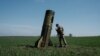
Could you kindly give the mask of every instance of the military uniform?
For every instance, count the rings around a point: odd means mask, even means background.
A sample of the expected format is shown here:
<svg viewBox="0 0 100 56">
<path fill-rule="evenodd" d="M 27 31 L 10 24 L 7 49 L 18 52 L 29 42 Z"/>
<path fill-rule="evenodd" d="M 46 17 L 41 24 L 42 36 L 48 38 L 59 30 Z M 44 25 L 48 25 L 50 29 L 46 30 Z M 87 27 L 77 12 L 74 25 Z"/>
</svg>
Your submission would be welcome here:
<svg viewBox="0 0 100 56">
<path fill-rule="evenodd" d="M 62 47 L 62 40 L 63 42 L 65 47 L 67 45 L 66 41 L 63 35 L 64 35 L 64 34 L 63 30 L 64 31 L 63 27 L 57 26 L 57 29 L 56 29 L 58 37 L 59 37 L 59 43 L 60 45 L 58 46 Z"/>
</svg>

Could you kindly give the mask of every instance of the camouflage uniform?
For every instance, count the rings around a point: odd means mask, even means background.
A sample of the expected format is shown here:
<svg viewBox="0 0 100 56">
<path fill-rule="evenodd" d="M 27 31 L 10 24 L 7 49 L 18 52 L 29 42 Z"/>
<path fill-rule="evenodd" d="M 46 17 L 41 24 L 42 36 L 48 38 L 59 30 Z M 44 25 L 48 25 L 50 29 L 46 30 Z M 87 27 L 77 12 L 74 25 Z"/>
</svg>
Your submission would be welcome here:
<svg viewBox="0 0 100 56">
<path fill-rule="evenodd" d="M 65 47 L 67 45 L 66 41 L 63 35 L 64 35 L 64 34 L 63 30 L 64 31 L 63 27 L 60 27 L 59 24 L 56 24 L 57 29 L 56 29 L 58 37 L 59 37 L 59 43 L 60 45 L 58 46 L 62 47 L 62 40 L 64 44 Z"/>
</svg>

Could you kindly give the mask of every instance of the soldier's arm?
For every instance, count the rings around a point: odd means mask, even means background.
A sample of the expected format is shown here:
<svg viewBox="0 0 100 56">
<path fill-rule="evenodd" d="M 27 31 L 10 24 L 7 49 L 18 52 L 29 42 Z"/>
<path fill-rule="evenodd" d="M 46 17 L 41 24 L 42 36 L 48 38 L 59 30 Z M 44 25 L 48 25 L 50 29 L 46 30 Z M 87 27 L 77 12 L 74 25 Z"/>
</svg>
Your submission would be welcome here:
<svg viewBox="0 0 100 56">
<path fill-rule="evenodd" d="M 62 26 L 62 33 L 64 36 L 64 28 Z"/>
</svg>

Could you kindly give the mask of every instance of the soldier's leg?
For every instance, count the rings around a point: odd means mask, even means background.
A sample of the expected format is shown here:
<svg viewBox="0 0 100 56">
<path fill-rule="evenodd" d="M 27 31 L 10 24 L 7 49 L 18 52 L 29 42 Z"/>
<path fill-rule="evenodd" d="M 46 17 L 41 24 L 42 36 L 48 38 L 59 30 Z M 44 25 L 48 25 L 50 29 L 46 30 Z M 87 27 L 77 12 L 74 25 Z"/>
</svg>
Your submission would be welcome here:
<svg viewBox="0 0 100 56">
<path fill-rule="evenodd" d="M 62 47 L 61 38 L 59 35 L 59 47 Z"/>
<path fill-rule="evenodd" d="M 64 45 L 68 45 L 67 44 L 66 40 L 63 35 L 62 38 Z"/>
</svg>

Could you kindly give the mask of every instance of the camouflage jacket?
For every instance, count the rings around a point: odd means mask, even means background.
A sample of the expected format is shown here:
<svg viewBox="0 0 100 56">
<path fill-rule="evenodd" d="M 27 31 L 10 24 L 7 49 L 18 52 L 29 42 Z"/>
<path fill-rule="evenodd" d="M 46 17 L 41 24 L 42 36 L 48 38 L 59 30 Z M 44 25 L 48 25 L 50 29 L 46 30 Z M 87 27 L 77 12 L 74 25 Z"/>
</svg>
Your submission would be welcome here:
<svg viewBox="0 0 100 56">
<path fill-rule="evenodd" d="M 58 35 L 64 35 L 63 31 L 64 31 L 63 27 L 57 27 L 57 29 L 56 30 Z"/>
</svg>

